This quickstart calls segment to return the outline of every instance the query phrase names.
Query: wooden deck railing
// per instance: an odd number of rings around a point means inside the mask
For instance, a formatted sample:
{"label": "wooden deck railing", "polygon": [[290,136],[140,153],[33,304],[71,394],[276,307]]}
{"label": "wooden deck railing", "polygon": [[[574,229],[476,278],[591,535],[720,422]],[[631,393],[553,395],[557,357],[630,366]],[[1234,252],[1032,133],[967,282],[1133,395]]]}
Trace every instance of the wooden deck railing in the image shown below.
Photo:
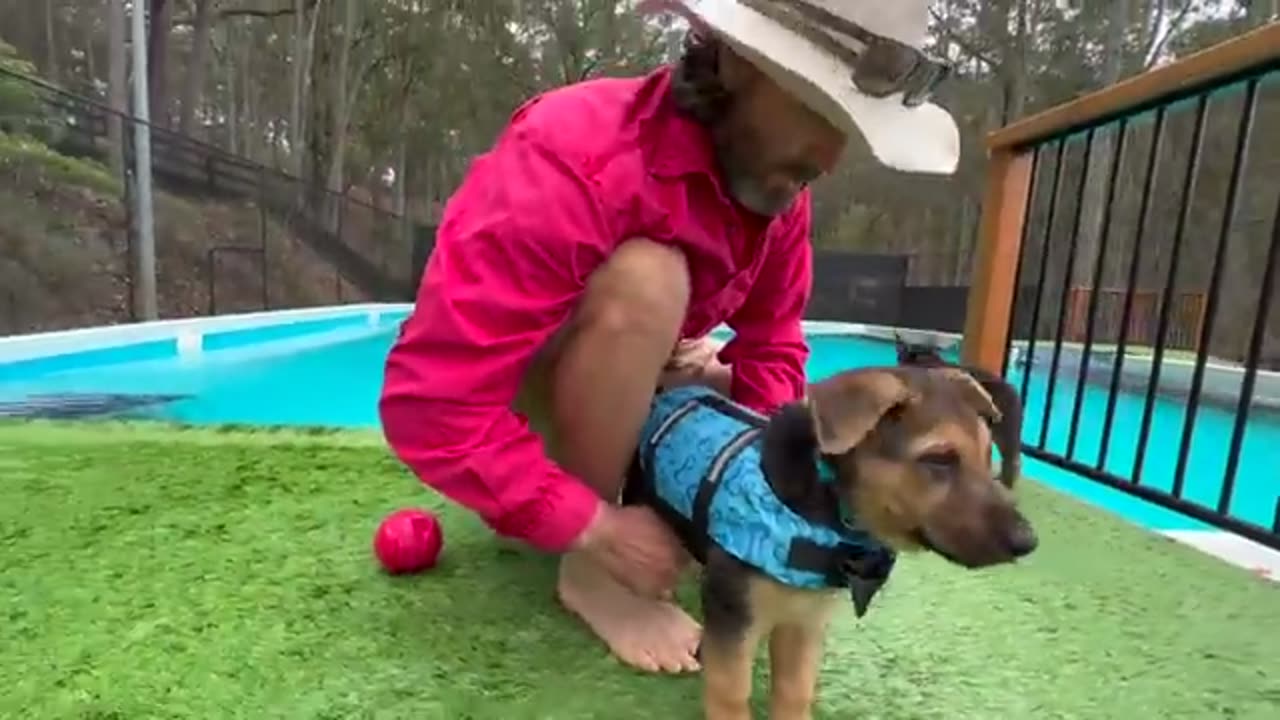
{"label": "wooden deck railing", "polygon": [[[1274,119],[1280,110],[1274,92],[1280,73],[1280,23],[1275,23],[1001,129],[988,135],[989,172],[962,349],[963,360],[1015,381],[1027,410],[1022,452],[1037,459],[1280,550],[1280,497],[1260,445],[1245,449],[1245,432],[1275,426],[1275,416],[1259,418],[1280,387],[1265,348],[1276,326],[1271,310],[1280,281],[1280,185],[1276,181]],[[1114,218],[1117,195],[1129,195],[1125,210],[1138,209],[1130,226]],[[1145,148],[1123,166],[1127,141]],[[1124,290],[1105,286],[1106,275],[1126,277]],[[1078,270],[1090,271],[1091,280],[1080,281]],[[1076,177],[1064,182],[1064,166]]]}
{"label": "wooden deck railing", "polygon": [[1261,67],[1280,62],[1280,22],[1272,24],[1007,126],[989,134],[986,144],[990,158],[979,238],[965,327],[963,353],[965,361],[998,373],[1004,368],[1015,290],[1015,273],[1027,218],[1035,148],[1064,135],[1103,125],[1115,119],[1173,103],[1210,87],[1228,84],[1241,75],[1255,72]]}

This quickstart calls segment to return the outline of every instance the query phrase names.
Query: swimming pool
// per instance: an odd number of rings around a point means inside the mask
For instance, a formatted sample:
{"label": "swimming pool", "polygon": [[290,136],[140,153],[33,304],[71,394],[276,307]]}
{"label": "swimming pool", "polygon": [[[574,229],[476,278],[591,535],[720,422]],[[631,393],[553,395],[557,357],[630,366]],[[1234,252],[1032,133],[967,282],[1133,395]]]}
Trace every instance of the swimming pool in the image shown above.
{"label": "swimming pool", "polygon": [[[163,336],[103,349],[83,350],[6,363],[0,355],[0,416],[8,406],[11,414],[20,414],[24,404],[51,409],[43,414],[72,415],[59,410],[87,395],[107,405],[140,395],[164,399],[111,414],[195,424],[298,425],[353,428],[378,426],[376,403],[380,391],[383,361],[407,310],[361,309],[293,320],[217,328],[203,328],[198,325]],[[92,404],[82,403],[86,414],[92,414]]]}
{"label": "swimming pool", "polygon": [[[307,324],[293,323],[202,334],[200,353],[183,353],[159,340],[127,345],[114,351],[91,351],[76,357],[61,354],[41,361],[0,365],[0,404],[34,400],[36,407],[59,407],[59,400],[72,404],[72,398],[151,397],[161,401],[128,407],[113,413],[195,424],[304,425],[350,428],[376,428],[379,423],[376,406],[381,386],[384,360],[395,338],[403,312],[389,312],[370,322],[356,312]],[[807,369],[817,379],[851,366],[894,364],[896,360],[892,344],[850,335],[814,335],[812,356]],[[724,332],[712,334],[727,339]]]}
{"label": "swimming pool", "polygon": [[[298,425],[375,429],[383,363],[408,308],[383,306],[333,310],[281,320],[236,323],[234,319],[207,327],[196,320],[177,329],[99,349],[90,342],[64,342],[62,351],[36,358],[17,356],[0,344],[0,416],[30,414],[65,417],[102,413],[196,424]],[[1280,441],[1280,417],[1255,412],[1245,439],[1232,514],[1268,526],[1280,488],[1262,452]],[[1025,473],[1044,483],[1159,531],[1210,529],[1205,524],[1032,459],[1025,460]],[[1210,507],[1216,504],[1231,426],[1230,412],[1202,404],[1192,447],[1185,496]],[[812,355],[807,369],[814,380],[849,367],[895,364],[893,343],[816,322],[810,332]],[[1160,397],[1156,406],[1142,482],[1167,490],[1171,485],[1185,404]],[[1144,397],[1124,391],[1120,394],[1106,467],[1125,476],[1131,467]],[[1088,383],[1085,392],[1075,458],[1088,463],[1097,457],[1107,388]],[[1057,452],[1065,449],[1075,392],[1074,376],[1059,373],[1046,445]],[[1031,371],[1023,440],[1035,444],[1041,430],[1047,379],[1044,370]],[[1019,384],[1021,370],[1014,370],[1010,379]]]}

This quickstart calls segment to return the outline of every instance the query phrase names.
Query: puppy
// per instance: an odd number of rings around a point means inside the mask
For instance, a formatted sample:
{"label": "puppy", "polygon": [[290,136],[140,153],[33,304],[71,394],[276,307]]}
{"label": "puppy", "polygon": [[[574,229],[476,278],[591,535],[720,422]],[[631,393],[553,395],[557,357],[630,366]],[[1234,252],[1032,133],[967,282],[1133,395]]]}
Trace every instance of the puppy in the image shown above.
{"label": "puppy", "polygon": [[1012,488],[1021,474],[1021,440],[1023,417],[1023,409],[1018,391],[1004,379],[979,367],[957,365],[947,362],[933,345],[907,343],[895,332],[895,343],[899,365],[923,367],[958,367],[972,376],[989,394],[1003,417],[992,426],[994,444],[1000,450],[1001,460],[1000,480],[1007,487]]}
{"label": "puppy", "polygon": [[688,386],[659,393],[643,431],[623,501],[648,504],[669,523],[702,566],[704,712],[707,720],[749,720],[754,656],[761,641],[768,639],[771,666],[770,717],[774,720],[810,719],[828,621],[848,596],[860,618],[889,577],[900,551],[929,550],[962,567],[975,568],[1010,562],[1035,550],[1037,538],[1007,489],[991,478],[989,425],[1002,415],[981,385],[961,370],[897,367],[848,371],[812,385],[805,400],[786,405],[770,418],[748,411],[707,388]]}

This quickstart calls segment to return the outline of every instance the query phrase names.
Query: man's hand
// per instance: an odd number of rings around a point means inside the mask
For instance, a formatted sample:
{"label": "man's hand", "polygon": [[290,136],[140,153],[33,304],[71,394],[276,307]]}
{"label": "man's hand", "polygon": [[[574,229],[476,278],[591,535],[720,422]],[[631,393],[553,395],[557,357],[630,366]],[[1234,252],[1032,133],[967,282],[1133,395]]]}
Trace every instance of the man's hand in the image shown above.
{"label": "man's hand", "polygon": [[717,354],[721,348],[722,344],[708,337],[689,339],[682,339],[678,341],[664,369],[668,372],[699,372],[715,360]]}
{"label": "man's hand", "polygon": [[670,597],[679,578],[684,552],[673,532],[651,509],[637,506],[618,507],[602,501],[594,518],[575,544],[574,549],[588,552],[618,581],[638,594],[651,597]]}
{"label": "man's hand", "polygon": [[683,339],[678,342],[660,375],[659,386],[666,389],[691,384],[701,384],[710,386],[722,394],[729,395],[731,383],[731,368],[717,360],[717,354],[724,344],[706,336],[694,339]]}

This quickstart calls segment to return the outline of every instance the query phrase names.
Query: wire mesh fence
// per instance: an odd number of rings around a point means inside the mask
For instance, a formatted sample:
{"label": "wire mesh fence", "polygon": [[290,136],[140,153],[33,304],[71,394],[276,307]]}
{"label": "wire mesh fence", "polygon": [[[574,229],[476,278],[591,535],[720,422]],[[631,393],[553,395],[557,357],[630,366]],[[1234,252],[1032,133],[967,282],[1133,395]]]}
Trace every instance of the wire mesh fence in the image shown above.
{"label": "wire mesh fence", "polygon": [[[371,301],[403,301],[412,298],[416,237],[430,236],[432,229],[394,212],[386,204],[335,193],[180,134],[152,125],[150,135],[157,302],[160,318]],[[0,334],[62,329],[138,319],[137,218],[133,217],[135,118],[35,79],[0,69]]]}

